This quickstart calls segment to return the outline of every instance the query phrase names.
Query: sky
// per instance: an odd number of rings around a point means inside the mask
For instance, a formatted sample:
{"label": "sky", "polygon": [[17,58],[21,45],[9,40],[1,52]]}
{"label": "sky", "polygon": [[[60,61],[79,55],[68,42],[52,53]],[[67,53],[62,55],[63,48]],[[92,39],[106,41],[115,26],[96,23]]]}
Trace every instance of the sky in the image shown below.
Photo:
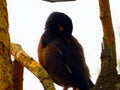
{"label": "sky", "polygon": [[[41,36],[44,31],[44,28],[45,22],[50,13],[54,11],[62,12],[66,14],[72,19],[73,25],[73,31],[72,35],[77,38],[77,39],[82,45],[84,49],[84,51],[86,62],[90,70],[91,78],[94,83],[95,83],[97,78],[99,74],[101,62],[100,61],[101,47],[102,39],[103,35],[101,22],[99,18],[99,5],[98,0],[80,0],[69,2],[50,3],[40,0],[7,0],[8,11],[9,19],[9,30],[11,41],[12,42],[20,44],[26,53],[37,61],[38,61],[37,50],[38,44]],[[120,8],[119,2],[120,2],[119,0],[110,0],[112,18],[116,39],[117,59],[120,59],[120,49],[120,12],[119,8]],[[24,90],[43,90],[43,88],[39,80],[30,72],[25,68],[24,75]],[[57,90],[62,90],[62,88],[56,85]]]}

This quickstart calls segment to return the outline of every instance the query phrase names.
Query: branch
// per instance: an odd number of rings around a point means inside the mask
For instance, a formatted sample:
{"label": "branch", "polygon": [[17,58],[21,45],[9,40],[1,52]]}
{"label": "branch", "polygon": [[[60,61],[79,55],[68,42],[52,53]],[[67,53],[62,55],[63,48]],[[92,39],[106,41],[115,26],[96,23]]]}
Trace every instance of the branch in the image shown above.
{"label": "branch", "polygon": [[109,0],[99,0],[100,12],[100,18],[102,23],[104,35],[103,38],[103,43],[102,47],[101,60],[102,64],[101,62],[101,70],[100,74],[96,83],[96,87],[95,85],[94,90],[116,90],[115,84],[116,85],[119,81],[120,83],[120,78],[117,74],[116,65],[117,67],[116,60],[116,51],[115,38],[114,31],[112,23],[110,8],[109,4]]}
{"label": "branch", "polygon": [[112,54],[110,56],[112,57],[112,61],[115,68],[116,66],[116,51],[115,38],[114,31],[112,23],[111,15],[109,3],[109,0],[99,0],[100,10],[100,18],[102,23],[104,35],[103,37],[103,41],[104,49],[110,49],[111,52],[108,53]]}
{"label": "branch", "polygon": [[14,90],[23,90],[23,73],[24,69],[23,65],[22,65],[15,60],[13,62],[13,80],[14,86]]}
{"label": "branch", "polygon": [[110,11],[109,0],[99,0],[100,10],[100,18],[102,23],[104,35],[103,38],[103,46],[102,51],[101,58],[103,65],[101,65],[105,68],[102,69],[106,68],[104,66],[104,65],[108,66],[107,65],[103,63],[107,62],[111,63],[109,67],[107,67],[107,68],[109,72],[111,71],[114,75],[114,73],[117,74],[116,65],[117,65],[116,62],[116,51],[115,38],[114,31],[112,23],[111,15]]}
{"label": "branch", "polygon": [[54,86],[51,78],[41,65],[38,63],[32,58],[27,55],[23,50],[20,45],[13,43],[11,43],[11,53],[19,63],[20,63],[33,73],[41,82],[42,83],[45,90],[55,90],[55,87]]}

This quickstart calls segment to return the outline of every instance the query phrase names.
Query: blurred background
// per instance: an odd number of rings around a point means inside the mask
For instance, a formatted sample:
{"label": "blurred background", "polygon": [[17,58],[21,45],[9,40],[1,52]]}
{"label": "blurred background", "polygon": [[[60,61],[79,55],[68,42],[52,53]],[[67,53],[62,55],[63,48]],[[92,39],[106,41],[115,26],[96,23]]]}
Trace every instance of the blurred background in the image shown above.
{"label": "blurred background", "polygon": [[[100,15],[99,9],[99,5],[98,0],[79,0],[68,2],[51,3],[40,0],[7,0],[8,11],[9,19],[9,31],[11,39],[11,42],[19,43],[23,48],[26,53],[32,57],[37,61],[38,61],[37,50],[38,44],[41,36],[44,31],[44,27],[46,20],[50,13],[54,12],[52,11],[57,11],[62,12],[66,14],[72,19],[74,28],[73,29],[73,36],[77,38],[77,39],[82,45],[84,49],[85,56],[86,62],[90,70],[91,78],[94,83],[95,83],[99,74],[100,70],[101,63],[100,58],[101,50],[101,46],[103,34],[101,22],[99,18],[99,13]],[[118,65],[117,69],[120,71],[120,22],[120,12],[119,8],[120,8],[119,2],[120,2],[119,0],[110,0],[110,4],[112,17],[113,24],[116,38],[116,45]],[[24,73],[24,90],[43,90],[42,84],[40,82],[34,75],[25,68]],[[55,85],[57,90],[62,90],[62,87]],[[71,90],[73,89],[68,89]]]}

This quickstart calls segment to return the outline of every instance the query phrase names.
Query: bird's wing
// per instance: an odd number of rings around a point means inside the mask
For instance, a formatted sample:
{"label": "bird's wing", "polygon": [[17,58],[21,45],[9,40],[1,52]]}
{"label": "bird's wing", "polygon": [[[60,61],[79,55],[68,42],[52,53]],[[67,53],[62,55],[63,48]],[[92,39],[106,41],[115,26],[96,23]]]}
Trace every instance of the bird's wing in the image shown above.
{"label": "bird's wing", "polygon": [[88,76],[86,72],[87,68],[86,70],[86,65],[84,65],[85,63],[83,53],[84,52],[80,49],[83,49],[79,47],[82,47],[78,45],[80,44],[77,44],[76,40],[73,39],[75,38],[71,39],[72,41],[68,45],[63,42],[60,42],[57,47],[58,51],[61,56],[63,62],[69,72],[70,75],[73,81],[74,86],[76,86],[82,90],[89,90],[90,87],[89,82],[89,74]]}

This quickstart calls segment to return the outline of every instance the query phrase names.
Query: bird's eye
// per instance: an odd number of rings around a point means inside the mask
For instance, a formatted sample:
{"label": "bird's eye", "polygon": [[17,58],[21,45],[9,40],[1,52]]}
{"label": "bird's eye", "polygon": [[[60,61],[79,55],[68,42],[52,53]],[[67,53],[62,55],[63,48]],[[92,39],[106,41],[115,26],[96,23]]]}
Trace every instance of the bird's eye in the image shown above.
{"label": "bird's eye", "polygon": [[62,25],[59,25],[59,32],[62,32],[64,29]]}

